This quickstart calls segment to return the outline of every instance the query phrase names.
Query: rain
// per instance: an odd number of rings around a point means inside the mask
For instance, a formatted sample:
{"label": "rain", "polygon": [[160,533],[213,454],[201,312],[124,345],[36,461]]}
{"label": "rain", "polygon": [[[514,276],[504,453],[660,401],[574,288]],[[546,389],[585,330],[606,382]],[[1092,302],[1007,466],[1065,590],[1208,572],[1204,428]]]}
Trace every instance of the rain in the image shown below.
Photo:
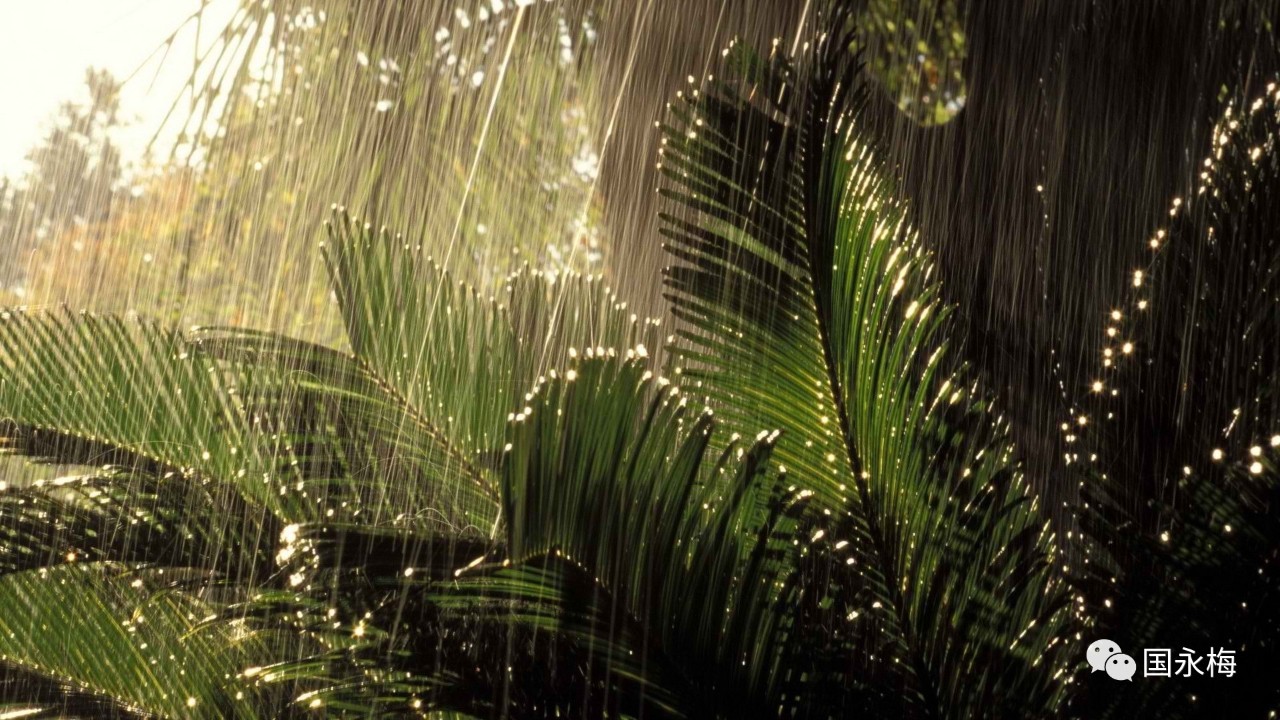
{"label": "rain", "polygon": [[1012,0],[416,0],[57,0],[0,10],[0,92],[7,94],[0,145],[0,717],[821,718],[1122,718],[1275,717],[1280,705],[1280,111],[1280,4],[1273,0]]}

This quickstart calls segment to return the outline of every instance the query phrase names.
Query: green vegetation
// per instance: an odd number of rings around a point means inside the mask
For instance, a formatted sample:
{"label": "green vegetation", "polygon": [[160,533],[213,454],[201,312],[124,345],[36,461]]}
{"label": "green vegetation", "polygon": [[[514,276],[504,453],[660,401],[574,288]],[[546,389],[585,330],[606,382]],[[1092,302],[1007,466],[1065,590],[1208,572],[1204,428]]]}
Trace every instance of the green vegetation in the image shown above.
{"label": "green vegetation", "polygon": [[[667,319],[644,319],[594,274],[593,176],[571,170],[593,144],[578,122],[607,112],[560,62],[561,41],[522,58],[526,97],[492,105],[454,58],[454,94],[441,103],[418,95],[435,65],[405,67],[358,46],[360,13],[333,17],[279,87],[259,99],[267,120],[234,106],[202,169],[170,170],[90,226],[60,229],[43,249],[49,291],[69,272],[59,243],[169,243],[139,266],[99,268],[96,296],[162,320],[16,306],[0,313],[0,448],[61,470],[0,484],[0,716],[284,717],[313,714],[445,717],[804,717],[1000,718],[1198,716],[1177,686],[1102,687],[1083,656],[1090,639],[1108,637],[1128,647],[1213,643],[1236,649],[1243,674],[1276,667],[1280,475],[1280,237],[1280,93],[1239,99],[1220,122],[1195,195],[1173,203],[1168,226],[1153,231],[1151,264],[1132,276],[1133,296],[1116,306],[1094,392],[1071,398],[1065,466],[1084,491],[1069,530],[1061,532],[1026,478],[998,400],[964,361],[962,327],[941,297],[937,268],[863,122],[868,85],[849,14],[835,13],[795,55],[735,45],[658,120]],[[401,165],[368,148],[386,128],[320,131],[307,152],[373,160],[317,167],[257,122],[293,127],[290,92],[316,92],[302,107],[317,111],[352,93],[347,106],[410,125],[418,144]],[[333,207],[319,252],[303,229],[323,196],[347,196],[379,218],[443,235],[399,234]],[[1279,701],[1274,685],[1194,684],[1202,700],[1264,710]],[[540,101],[559,103],[570,120],[556,128],[531,125],[523,109]],[[258,204],[281,207],[278,226],[256,226]],[[216,262],[196,259],[208,237],[226,239]],[[485,133],[504,135],[502,162],[486,156]],[[1159,468],[1143,465],[1159,447],[1182,458]],[[383,38],[422,51],[438,36]],[[541,183],[570,166],[551,202]],[[265,246],[289,263],[247,261]],[[352,80],[305,85],[311,71]],[[511,260],[501,241],[529,237]],[[222,322],[176,330],[205,315]]]}

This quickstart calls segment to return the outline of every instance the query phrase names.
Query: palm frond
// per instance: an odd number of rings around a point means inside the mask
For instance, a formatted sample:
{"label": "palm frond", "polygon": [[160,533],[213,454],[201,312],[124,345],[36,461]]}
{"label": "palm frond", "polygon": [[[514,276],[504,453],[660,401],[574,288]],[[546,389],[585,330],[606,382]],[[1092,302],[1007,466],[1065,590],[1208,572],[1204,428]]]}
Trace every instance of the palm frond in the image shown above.
{"label": "palm frond", "polygon": [[[218,628],[215,634],[192,632],[199,620],[210,613],[208,605],[185,593],[167,591],[166,586],[181,580],[180,570],[136,572],[108,563],[78,563],[0,576],[0,663],[55,679],[92,697],[111,698],[137,714],[176,717],[198,713],[229,717],[257,717],[254,694],[238,680],[238,672],[259,649],[251,642],[238,642],[230,628]],[[47,641],[56,632],[57,642]]]}
{"label": "palm frond", "polygon": [[[205,580],[173,594],[187,602],[232,577],[216,594],[241,610],[218,609],[219,627],[240,627],[249,609],[289,607],[286,625],[269,623],[253,635],[265,646],[311,658],[245,676],[270,693],[291,692],[302,709],[314,701],[422,695],[413,671],[378,673],[361,643],[335,643],[328,610],[358,619],[397,606],[405,567],[419,569],[421,579],[440,579],[494,548],[490,537],[498,526],[496,487],[508,419],[524,400],[518,386],[530,387],[547,367],[619,340],[630,340],[633,356],[648,355],[641,338],[653,333],[657,323],[637,321],[596,279],[514,275],[504,290],[506,305],[469,295],[442,305],[434,320],[393,335],[352,320],[354,355],[270,333],[222,328],[196,329],[190,336],[112,317],[11,311],[4,316],[0,394],[7,450],[55,462],[120,466],[120,476],[9,490],[15,517],[9,536],[14,570],[60,564],[65,557],[126,563],[120,567],[201,567]],[[448,281],[411,285],[430,276],[377,275],[416,256],[371,253],[364,258],[345,256],[333,264],[337,287],[350,287],[354,276],[371,299],[381,290],[423,294],[393,298],[391,307],[425,308],[430,291],[456,291]],[[274,572],[260,567],[260,544],[236,544],[206,516],[257,523],[243,538],[287,537]],[[415,337],[434,341],[422,363],[406,364],[397,344]],[[322,619],[296,609],[310,593],[339,593],[347,599],[308,606]],[[303,541],[319,575],[297,567],[297,543]],[[183,536],[175,547],[160,543],[168,522]],[[141,518],[149,542],[120,529]],[[402,367],[428,368],[425,387]],[[490,341],[474,344],[478,327],[488,328]],[[397,621],[388,620],[391,640],[401,632]],[[430,556],[437,571],[415,565]],[[432,675],[411,664],[432,688]],[[88,672],[70,662],[65,673]],[[209,542],[216,553],[200,555]]]}
{"label": "palm frond", "polygon": [[175,475],[163,477],[108,467],[99,473],[37,481],[29,487],[11,487],[0,493],[0,575],[46,568],[70,562],[116,562],[131,566],[168,567],[204,567],[224,577],[247,579],[266,576],[270,570],[269,559],[259,538],[273,539],[278,533],[268,519],[237,502],[238,496],[220,498],[208,484]]}
{"label": "palm frond", "polygon": [[[134,467],[154,475],[189,475],[221,483],[256,508],[264,508],[286,523],[358,518],[373,525],[444,522],[455,529],[489,532],[496,518],[496,498],[485,493],[479,473],[382,382],[351,356],[270,333],[228,330],[200,330],[189,337],[145,322],[67,313],[30,313],[6,310],[0,325],[0,410],[5,416],[4,448],[12,452],[64,463]],[[485,502],[491,510],[470,524],[456,507],[473,507]]]}
{"label": "palm frond", "polygon": [[[1008,716],[1039,716],[1052,712],[1063,692],[1060,630],[1065,599],[1050,570],[1055,553],[1052,537],[1013,460],[1003,421],[947,352],[948,309],[940,304],[928,253],[905,219],[879,164],[857,135],[861,82],[845,24],[837,19],[835,32],[820,37],[795,64],[776,49],[766,60],[737,45],[726,51],[726,66],[695,90],[683,92],[671,108],[661,159],[669,205],[662,228],[673,263],[667,272],[668,295],[682,324],[675,352],[689,367],[681,374],[690,393],[703,396],[729,428],[744,434],[762,428],[783,431],[774,456],[793,485],[813,495],[813,507],[852,552],[805,593],[843,602],[842,636],[832,653],[849,661],[825,706],[946,718],[980,706]],[[799,678],[792,693],[804,697]]]}
{"label": "palm frond", "polygon": [[56,679],[10,665],[0,665],[0,716],[39,720],[50,718],[119,718],[124,719],[141,718],[145,716],[121,704],[117,699],[95,693],[76,684]]}
{"label": "palm frond", "polygon": [[455,283],[446,272],[401,237],[354,221],[343,211],[329,224],[330,240],[323,249],[354,356],[413,412],[420,422],[416,430],[439,436],[471,464],[490,471],[477,474],[492,498],[497,498],[495,462],[501,450],[509,417],[524,405],[523,396],[549,368],[561,365],[586,348],[623,345],[647,354],[645,338],[653,347],[657,322],[636,317],[598,278],[578,275],[548,275],[527,270],[511,275],[498,297],[484,298],[475,290]]}
{"label": "palm frond", "polygon": [[[230,328],[202,328],[193,333],[193,344],[209,355],[249,369],[255,375],[281,378],[270,387],[260,381],[258,390],[244,402],[255,432],[288,439],[289,458],[309,478],[329,478],[336,495],[348,504],[324,519],[449,531],[457,535],[490,535],[497,520],[497,495],[478,458],[456,445],[447,433],[414,409],[392,385],[372,371],[361,358],[320,345],[270,333]],[[343,486],[355,497],[344,497]]]}
{"label": "palm frond", "polygon": [[[1075,571],[1080,618],[1094,637],[1112,639],[1136,658],[1143,648],[1188,648],[1203,656],[1212,648],[1234,651],[1241,677],[1280,663],[1275,549],[1280,541],[1280,354],[1280,151],[1280,99],[1273,84],[1261,98],[1234,98],[1213,130],[1213,143],[1191,195],[1171,203],[1169,223],[1144,241],[1152,251],[1150,264],[1132,272],[1130,294],[1107,318],[1107,344],[1092,392],[1081,399],[1068,425],[1079,448],[1066,456],[1082,485],[1080,524],[1088,542],[1084,561]],[[1280,695],[1258,675],[1227,687],[1203,677],[1180,683],[1144,683],[1139,692],[1115,694],[1089,683],[1079,705],[1092,717],[1126,717],[1140,711],[1170,717],[1202,717],[1225,705],[1260,714],[1275,707]]]}
{"label": "palm frond", "polygon": [[550,373],[513,420],[503,475],[506,529],[501,547],[449,537],[430,539],[393,530],[297,524],[285,529],[278,577],[288,583],[225,612],[222,624],[238,621],[264,643],[301,634],[316,641],[286,660],[250,671],[263,687],[284,683],[299,690],[297,703],[338,711],[383,712],[459,711],[483,717],[496,714],[689,717],[739,715],[769,698],[779,669],[773,659],[788,624],[777,616],[772,543],[744,530],[745,492],[759,484],[775,437],[762,437],[748,447],[707,456],[712,422],[707,414],[692,418],[677,392],[639,357],[606,348],[603,357],[588,350],[564,372]]}
{"label": "palm frond", "polygon": [[212,476],[231,477],[249,453],[228,392],[233,385],[206,362],[193,355],[181,335],[144,323],[131,323],[116,317],[65,313],[32,313],[9,309],[0,316],[0,406],[7,421],[19,432],[9,433],[13,450],[39,441],[41,432],[65,441],[67,458],[77,455],[75,444],[87,452],[76,460],[82,464],[101,465],[104,458],[91,452],[97,447],[110,447],[159,467],[206,469]]}
{"label": "palm frond", "polygon": [[[692,685],[683,710],[693,716],[734,715],[769,699],[775,673],[774,652],[786,609],[772,606],[771,586],[782,578],[766,557],[774,551],[745,531],[746,498],[765,484],[776,499],[783,493],[764,476],[776,436],[762,433],[749,446],[734,438],[720,455],[709,454],[713,424],[710,413],[693,414],[683,394],[664,377],[657,377],[631,351],[606,348],[604,358],[593,353],[534,393],[537,404],[516,416],[504,481],[513,559],[554,553],[585,569],[619,605],[618,611],[647,634],[654,667],[677,667]],[[766,522],[758,532],[766,538],[774,523]]]}
{"label": "palm frond", "polygon": [[450,710],[486,716],[506,710],[528,715],[697,717],[748,712],[753,702],[766,700],[776,670],[772,641],[781,627],[773,612],[772,567],[762,557],[744,566],[739,561],[772,548],[742,533],[743,497],[760,479],[774,438],[761,438],[750,446],[708,458],[710,416],[686,419],[687,409],[668,382],[653,375],[644,359],[607,349],[602,357],[592,349],[565,371],[550,373],[512,421],[503,476],[506,524],[503,548],[446,537],[433,540],[359,527],[291,526],[279,556],[289,589],[260,595],[225,618],[244,619],[257,637],[304,634],[319,641],[313,651],[252,673],[262,684],[294,683],[302,699],[332,709],[371,712]]}
{"label": "palm frond", "polygon": [[88,476],[65,476],[0,490],[0,630],[0,695],[9,711],[121,717],[181,714],[199,706],[227,716],[253,717],[270,703],[235,679],[248,658],[266,650],[230,626],[198,637],[192,632],[197,622],[220,603],[243,600],[245,589],[271,575],[269,545],[275,535],[270,518],[250,508],[224,487],[171,473],[162,478],[140,471],[109,467]]}

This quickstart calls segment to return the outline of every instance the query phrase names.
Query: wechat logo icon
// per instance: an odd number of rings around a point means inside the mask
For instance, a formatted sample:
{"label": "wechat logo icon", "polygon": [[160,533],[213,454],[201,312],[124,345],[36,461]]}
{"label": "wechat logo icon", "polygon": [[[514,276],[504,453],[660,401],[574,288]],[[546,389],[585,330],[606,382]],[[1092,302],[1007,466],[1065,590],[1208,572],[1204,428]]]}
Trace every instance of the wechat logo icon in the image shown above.
{"label": "wechat logo icon", "polygon": [[1112,641],[1103,639],[1092,642],[1087,651],[1087,660],[1093,672],[1103,671],[1114,680],[1131,681],[1137,670],[1137,665],[1132,657],[1122,652],[1118,644]]}

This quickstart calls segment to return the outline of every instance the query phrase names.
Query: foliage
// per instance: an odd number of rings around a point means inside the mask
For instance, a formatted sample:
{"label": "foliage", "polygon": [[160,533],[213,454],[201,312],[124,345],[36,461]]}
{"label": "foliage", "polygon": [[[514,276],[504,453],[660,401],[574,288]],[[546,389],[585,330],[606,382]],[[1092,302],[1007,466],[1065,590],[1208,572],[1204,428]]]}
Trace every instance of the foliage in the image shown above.
{"label": "foliage", "polygon": [[[513,276],[497,301],[455,285],[418,244],[337,215],[324,254],[352,354],[269,333],[212,328],[186,336],[108,318],[12,313],[5,318],[3,405],[12,419],[8,448],[65,462],[107,457],[124,467],[196,480],[219,517],[242,517],[262,530],[222,529],[208,537],[220,549],[238,532],[255,538],[228,566],[212,565],[204,544],[151,561],[158,568],[200,567],[199,580],[177,589],[214,603],[199,635],[236,630],[280,658],[236,675],[247,694],[340,711],[444,709],[484,715],[512,706],[523,714],[739,716],[767,707],[806,714],[895,707],[907,715],[947,717],[1013,692],[1051,711],[1061,690],[1040,650],[1063,616],[1047,569],[1055,552],[986,403],[941,354],[946,312],[936,302],[928,267],[870,157],[856,141],[856,71],[844,32],[821,41],[794,66],[777,54],[765,63],[735,52],[729,76],[673,115],[675,124],[706,118],[699,131],[674,130],[664,162],[681,166],[668,192],[702,215],[670,220],[673,299],[682,322],[671,368],[656,357],[656,323],[639,320],[595,280],[526,272]],[[858,307],[887,355],[830,320]],[[1004,659],[1020,669],[961,686],[977,664]],[[774,161],[758,190],[741,174],[760,156]],[[280,532],[274,572],[259,565],[274,527]],[[752,87],[781,99],[772,107],[746,102]],[[747,303],[735,267],[747,269],[756,303]],[[770,363],[752,363],[751,351],[775,344]],[[819,275],[829,260],[854,274]],[[826,419],[807,409],[813,386]],[[20,583],[46,566],[7,575]],[[88,681],[96,692],[116,697],[112,686]],[[769,272],[780,281],[772,291],[758,279]]]}
{"label": "foliage", "polygon": [[[775,455],[791,477],[832,517],[826,532],[848,544],[849,565],[831,571],[830,586],[807,589],[846,615],[847,637],[813,637],[835,658],[863,652],[896,669],[882,675],[866,667],[828,680],[830,696],[809,697],[814,712],[843,707],[891,715],[952,716],[972,707],[1001,708],[1001,716],[1050,713],[1062,688],[1052,677],[1065,667],[1057,655],[1065,602],[1051,571],[1056,549],[1013,460],[999,416],[946,355],[948,309],[939,305],[929,262],[868,148],[857,140],[859,89],[845,35],[818,42],[810,65],[797,68],[778,53],[763,60],[737,47],[728,54],[736,72],[721,72],[674,110],[662,158],[673,206],[663,231],[676,262],[666,276],[676,315],[686,321],[677,355],[689,365],[685,382],[702,390],[728,426],[740,432],[759,425],[783,430]],[[1000,667],[999,676],[975,676],[974,667]],[[839,617],[824,617],[821,626],[830,634]]]}
{"label": "foliage", "polygon": [[1280,132],[1280,97],[1273,83],[1262,96],[1234,98],[1216,125],[1192,195],[1172,202],[1168,224],[1149,237],[1150,264],[1132,272],[1131,294],[1108,318],[1108,343],[1093,390],[1063,427],[1075,449],[1067,457],[1081,481],[1085,502],[1079,524],[1090,542],[1076,576],[1078,610],[1092,636],[1113,639],[1137,658],[1144,647],[1190,648],[1203,655],[1212,647],[1234,650],[1242,682],[1228,684],[1205,677],[1148,682],[1126,694],[1103,693],[1088,677],[1080,711],[1086,717],[1129,717],[1140,711],[1166,717],[1200,717],[1203,709],[1227,706],[1260,715],[1276,706],[1280,694],[1259,676],[1278,662],[1276,548],[1280,542],[1280,476],[1276,463],[1280,440],[1276,377],[1280,339],[1279,287],[1280,247],[1275,233],[1280,161],[1276,145]]}
{"label": "foliage", "polygon": [[[84,78],[90,101],[86,104],[67,101],[62,104],[46,136],[27,156],[29,168],[19,181],[0,180],[0,233],[15,258],[23,258],[39,247],[43,239],[86,224],[101,222],[111,215],[115,199],[115,191],[122,180],[122,161],[111,135],[122,123],[119,113],[120,82],[104,71],[89,69]],[[6,292],[13,287],[21,288],[22,275],[15,273],[22,263],[6,266],[2,281]]]}
{"label": "foliage", "polygon": [[963,67],[967,54],[963,4],[950,0],[920,0],[913,2],[898,0],[868,0],[858,23],[860,34],[855,46],[865,49],[869,71],[893,98],[899,110],[922,125],[928,126],[949,122],[964,107],[967,91]]}
{"label": "foliage", "polygon": [[[849,9],[819,16],[820,33],[792,53],[733,46],[701,84],[678,95],[660,126],[666,294],[675,326],[637,317],[599,278],[526,266],[499,281],[474,275],[494,259],[454,253],[460,231],[509,200],[513,227],[540,217],[539,238],[563,232],[564,208],[583,213],[591,192],[542,213],[526,177],[481,163],[485,131],[459,140],[445,132],[485,103],[420,97],[428,40],[392,31],[364,50],[367,17],[350,7],[345,14],[299,11],[282,27],[302,78],[352,61],[380,77],[319,83],[308,103],[347,92],[401,126],[325,136],[317,147],[343,161],[374,149],[372,169],[334,163],[302,189],[344,190],[381,217],[430,207],[421,237],[399,235],[335,209],[320,253],[342,338],[330,343],[232,324],[179,331],[138,318],[15,308],[0,314],[0,449],[51,464],[81,466],[75,473],[0,487],[0,712],[169,716],[416,715],[426,717],[1116,717],[1148,710],[1194,716],[1170,684],[1107,692],[1082,671],[1086,632],[1136,647],[1166,638],[1235,643],[1256,668],[1274,660],[1275,443],[1276,287],[1277,93],[1224,117],[1196,199],[1176,203],[1151,267],[1133,274],[1133,307],[1116,311],[1101,378],[1063,429],[1088,499],[1065,538],[1055,532],[1026,479],[997,404],[958,357],[963,339],[941,295],[937,269],[864,130],[865,81]],[[120,217],[126,230],[174,206],[198,206],[221,161],[211,155],[208,174],[169,175]],[[253,202],[283,202],[311,158],[255,159],[267,180],[239,186]],[[422,140],[423,162],[391,167],[382,133]],[[188,238],[253,220],[193,214],[173,227]],[[1215,702],[1267,707],[1275,690],[1206,689]],[[494,15],[514,48],[518,25],[547,19],[522,6]],[[555,130],[523,129],[533,157],[565,147]],[[474,164],[413,186],[410,180],[460,154]],[[520,109],[488,107],[476,118],[519,129]],[[193,281],[191,244],[159,275]],[[311,271],[282,270],[244,286],[288,286]],[[293,77],[261,109],[308,87]],[[267,32],[248,11],[235,26]],[[307,213],[318,197],[305,195],[289,211]],[[186,287],[171,312],[187,318]],[[1220,614],[1239,603],[1249,623]],[[460,284],[433,256],[470,279]],[[293,217],[271,231],[292,235]]]}

